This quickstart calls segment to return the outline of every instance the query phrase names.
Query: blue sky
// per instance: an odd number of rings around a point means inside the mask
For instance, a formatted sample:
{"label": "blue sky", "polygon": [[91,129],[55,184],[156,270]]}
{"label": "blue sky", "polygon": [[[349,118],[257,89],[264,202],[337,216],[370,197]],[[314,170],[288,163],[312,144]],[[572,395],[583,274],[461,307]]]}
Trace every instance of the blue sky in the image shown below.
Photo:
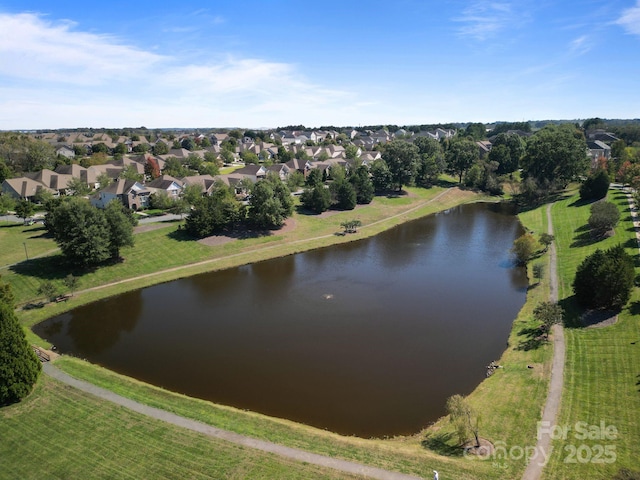
{"label": "blue sky", "polygon": [[299,123],[312,127],[324,125],[415,124],[478,121],[640,117],[640,0],[526,0],[416,1],[412,0],[295,2],[282,0],[260,1],[103,2],[0,0],[0,129],[145,126],[151,128],[174,127],[273,127]]}

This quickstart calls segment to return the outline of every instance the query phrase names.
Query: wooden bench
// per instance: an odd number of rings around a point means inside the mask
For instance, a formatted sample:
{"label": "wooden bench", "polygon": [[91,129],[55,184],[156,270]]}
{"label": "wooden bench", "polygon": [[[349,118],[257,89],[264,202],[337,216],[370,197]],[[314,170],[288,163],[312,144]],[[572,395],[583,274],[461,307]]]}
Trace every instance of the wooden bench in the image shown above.
{"label": "wooden bench", "polygon": [[43,362],[49,362],[50,360],[50,356],[45,352],[41,349],[39,347],[33,346],[33,349],[36,354],[42,363]]}

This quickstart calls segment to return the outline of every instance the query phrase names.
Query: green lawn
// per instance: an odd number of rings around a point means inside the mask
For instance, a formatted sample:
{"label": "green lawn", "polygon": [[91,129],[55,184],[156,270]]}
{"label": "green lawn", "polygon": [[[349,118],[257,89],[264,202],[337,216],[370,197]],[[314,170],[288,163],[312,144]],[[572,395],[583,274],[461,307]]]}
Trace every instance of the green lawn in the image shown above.
{"label": "green lawn", "polygon": [[448,472],[449,478],[464,479],[491,478],[494,471],[489,463],[463,459],[460,455],[452,457],[441,456],[422,447],[419,437],[415,437],[387,440],[362,439],[355,437],[347,437],[288,421],[218,405],[170,392],[123,376],[80,360],[63,356],[55,363],[58,367],[73,376],[90,382],[134,400],[218,427],[253,437],[325,455],[347,459],[386,469],[428,477],[434,469]]}
{"label": "green lawn", "polygon": [[[640,439],[640,333],[639,316],[640,294],[636,288],[628,305],[621,313],[617,324],[599,329],[581,329],[576,321],[582,310],[573,302],[571,285],[577,267],[584,257],[599,248],[604,249],[617,244],[625,245],[627,252],[639,258],[626,197],[620,192],[611,191],[608,198],[619,206],[622,219],[613,237],[594,243],[583,229],[589,215],[589,205],[581,205],[575,196],[557,203],[552,210],[559,256],[559,296],[569,315],[569,327],[565,329],[566,348],[565,383],[558,425],[569,429],[565,438],[553,442],[554,454],[545,472],[545,479],[611,478],[622,467],[640,472],[640,456],[637,450]],[[581,426],[598,427],[593,436],[597,436],[601,422],[618,430],[617,438],[581,438]]]}
{"label": "green lawn", "polygon": [[251,478],[306,479],[313,478],[332,479],[355,478],[332,470],[288,460],[202,435],[149,418],[103,401],[43,376],[30,396],[21,403],[0,409],[0,431],[3,437],[0,443],[1,479],[145,479],[155,478],[172,479]]}
{"label": "green lawn", "polygon": [[30,259],[35,257],[57,249],[57,246],[53,239],[46,235],[46,231],[43,225],[38,223],[31,226],[27,226],[20,223],[0,222],[0,275],[6,275],[8,265],[25,261],[27,254]]}

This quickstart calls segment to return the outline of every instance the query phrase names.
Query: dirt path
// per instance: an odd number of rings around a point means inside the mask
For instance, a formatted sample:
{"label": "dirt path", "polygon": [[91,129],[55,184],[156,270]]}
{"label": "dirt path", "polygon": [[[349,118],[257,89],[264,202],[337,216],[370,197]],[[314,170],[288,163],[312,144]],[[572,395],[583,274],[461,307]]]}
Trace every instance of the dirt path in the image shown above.
{"label": "dirt path", "polygon": [[[77,295],[106,288],[117,285],[139,280],[203,265],[211,264],[232,258],[240,257],[260,251],[262,252],[278,248],[282,245],[280,243],[257,248],[249,252],[243,252],[221,257],[211,259],[158,271],[105,284],[79,291],[75,293]],[[440,193],[430,200],[420,203],[410,209],[397,214],[363,226],[359,229],[365,229],[409,214],[435,201],[452,192],[458,193],[460,189],[454,188],[449,188]],[[333,233],[330,234],[298,240],[289,243],[290,246],[333,237]]]}
{"label": "dirt path", "polygon": [[[551,370],[551,376],[548,394],[542,417],[541,424],[544,428],[538,427],[536,450],[537,454],[532,457],[523,475],[522,480],[537,480],[541,477],[544,464],[544,459],[548,457],[551,445],[550,428],[555,425],[561,401],[564,375],[565,348],[563,325],[554,325],[552,329],[554,352]],[[550,284],[549,300],[556,303],[558,299],[557,254],[554,240],[550,246],[550,270],[549,274]],[[553,228],[551,212],[552,204],[547,206],[548,228],[548,233],[553,235]]]}
{"label": "dirt path", "polygon": [[46,374],[59,381],[90,394],[146,416],[232,443],[270,453],[283,457],[344,472],[349,474],[382,480],[420,480],[419,477],[389,471],[353,462],[316,454],[266,441],[256,439],[218,428],[159,409],[142,404],[68,375],[49,363],[45,363],[43,367]]}

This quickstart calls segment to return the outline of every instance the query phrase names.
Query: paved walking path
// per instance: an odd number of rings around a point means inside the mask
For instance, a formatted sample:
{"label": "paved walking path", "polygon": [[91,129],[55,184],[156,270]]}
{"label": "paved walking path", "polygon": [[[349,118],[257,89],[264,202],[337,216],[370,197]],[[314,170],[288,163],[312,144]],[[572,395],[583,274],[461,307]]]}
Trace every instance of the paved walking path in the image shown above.
{"label": "paved walking path", "polygon": [[212,437],[298,461],[338,470],[350,474],[381,480],[422,480],[418,477],[389,471],[353,462],[316,454],[245,436],[218,428],[131,400],[89,383],[72,377],[61,371],[50,363],[43,363],[43,369],[46,374],[57,380],[80,390],[144,415]]}
{"label": "paved walking path", "polygon": [[[551,376],[548,394],[541,421],[546,428],[555,425],[561,401],[564,375],[565,349],[564,334],[562,325],[553,325],[552,330],[554,352],[551,370]],[[551,445],[550,428],[538,429],[536,449],[537,454],[532,457],[523,475],[522,480],[537,480],[541,477],[545,458],[549,457]],[[554,240],[550,246],[550,270],[549,274],[550,284],[549,300],[556,303],[558,299],[557,260],[557,254]],[[548,228],[548,233],[553,235],[553,228],[551,210],[553,204],[547,206]]]}

